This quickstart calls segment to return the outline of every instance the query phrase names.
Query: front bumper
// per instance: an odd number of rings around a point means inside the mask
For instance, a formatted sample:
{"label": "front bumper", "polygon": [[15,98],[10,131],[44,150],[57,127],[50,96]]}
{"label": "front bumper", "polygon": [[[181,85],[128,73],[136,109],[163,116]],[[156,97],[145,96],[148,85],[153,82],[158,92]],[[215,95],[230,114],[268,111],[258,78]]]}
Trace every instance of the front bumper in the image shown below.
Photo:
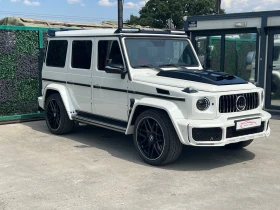
{"label": "front bumper", "polygon": [[[186,145],[199,146],[223,146],[228,144],[233,143],[255,139],[263,137],[269,137],[270,133],[269,121],[272,115],[262,110],[260,113],[248,116],[231,117],[227,116],[221,116],[220,118],[213,120],[196,120],[186,121],[182,120],[177,122],[178,127],[180,135],[179,136],[182,143]],[[261,118],[262,124],[260,127],[256,127],[245,130],[239,131],[235,130],[236,121],[249,119],[253,118]]]}

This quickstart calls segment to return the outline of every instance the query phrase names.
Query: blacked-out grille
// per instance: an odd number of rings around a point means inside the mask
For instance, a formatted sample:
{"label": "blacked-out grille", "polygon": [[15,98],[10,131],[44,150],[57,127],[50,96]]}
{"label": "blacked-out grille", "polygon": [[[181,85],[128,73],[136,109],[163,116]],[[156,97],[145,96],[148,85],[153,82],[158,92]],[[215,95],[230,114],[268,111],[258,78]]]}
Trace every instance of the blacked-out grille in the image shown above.
{"label": "blacked-out grille", "polygon": [[[220,96],[219,103],[219,112],[222,113],[229,113],[243,111],[251,110],[257,108],[259,105],[259,96],[257,92],[253,93],[249,93],[230,95],[226,95]],[[237,107],[237,98],[240,96],[244,96],[246,100],[246,105],[244,109],[245,110],[238,110]]]}
{"label": "blacked-out grille", "polygon": [[197,141],[220,141],[222,138],[222,129],[220,127],[217,127],[213,128],[193,128],[192,131],[192,135],[194,140]]}
{"label": "blacked-out grille", "polygon": [[226,138],[230,138],[242,136],[253,134],[260,133],[264,131],[264,127],[265,123],[263,122],[262,122],[260,127],[257,127],[243,130],[239,130],[237,131],[235,126],[229,127],[227,129]]}

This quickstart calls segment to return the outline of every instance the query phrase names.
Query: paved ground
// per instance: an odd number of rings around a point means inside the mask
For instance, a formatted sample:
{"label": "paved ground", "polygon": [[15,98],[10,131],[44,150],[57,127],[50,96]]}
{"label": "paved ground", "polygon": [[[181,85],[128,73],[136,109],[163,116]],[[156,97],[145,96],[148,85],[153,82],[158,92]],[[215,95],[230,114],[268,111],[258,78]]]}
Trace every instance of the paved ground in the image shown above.
{"label": "paved ground", "polygon": [[43,121],[0,126],[0,210],[14,209],[19,210],[60,209],[152,209],[195,209],[199,210],[208,209],[251,209],[258,210],[279,209],[280,203],[280,130],[280,120],[272,120],[271,125],[273,134],[269,138],[256,141],[245,150],[233,152],[219,148],[201,148],[185,147],[181,158],[174,164],[160,168],[152,167],[142,163],[135,151],[131,137],[127,137],[119,133],[95,127],[81,127],[76,133],[61,137],[50,135]]}

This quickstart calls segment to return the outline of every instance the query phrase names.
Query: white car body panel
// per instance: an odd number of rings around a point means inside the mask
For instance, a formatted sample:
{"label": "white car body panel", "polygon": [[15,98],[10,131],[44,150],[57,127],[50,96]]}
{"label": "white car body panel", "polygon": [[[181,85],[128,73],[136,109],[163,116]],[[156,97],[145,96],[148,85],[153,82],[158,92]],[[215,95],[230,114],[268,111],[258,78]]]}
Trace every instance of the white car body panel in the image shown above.
{"label": "white car body panel", "polygon": [[64,104],[66,110],[70,119],[72,119],[72,116],[75,112],[76,108],[73,104],[71,100],[71,98],[66,86],[64,85],[52,83],[48,85],[47,85],[45,89],[44,90],[43,95],[41,98],[41,108],[45,109],[44,105],[46,100],[45,95],[45,94],[48,90],[52,90],[57,91],[60,95]]}
{"label": "white car body panel", "polygon": [[[111,120],[127,123],[127,127],[122,131],[126,134],[133,134],[134,125],[131,123],[137,107],[142,106],[164,110],[168,115],[182,144],[196,146],[223,146],[230,143],[245,141],[254,138],[258,138],[270,135],[270,130],[268,122],[272,115],[263,110],[263,106],[264,98],[262,98],[263,90],[250,83],[245,84],[223,85],[218,85],[160,76],[156,76],[159,70],[152,68],[144,68],[138,69],[132,68],[128,58],[127,50],[122,36],[115,35],[113,29],[107,30],[86,30],[76,31],[56,32],[56,38],[48,38],[59,40],[68,40],[68,46],[72,39],[83,40],[93,40],[93,46],[92,61],[90,70],[76,70],[69,67],[71,56],[71,47],[68,47],[65,68],[48,67],[44,61],[42,75],[43,79],[42,88],[42,95],[38,99],[40,107],[44,109],[46,91],[51,90],[56,91],[60,94],[70,119],[73,120],[79,111]],[[125,69],[128,71],[123,78],[118,74],[111,74],[99,70],[97,65],[98,61],[98,40],[118,40],[122,47],[122,55],[125,62]],[[220,113],[219,108],[219,101],[221,96],[248,93],[254,92],[258,92],[258,107],[245,111],[236,112]],[[250,119],[248,118],[261,118],[264,125],[264,131],[256,133],[228,138],[226,133],[228,127],[235,126],[236,120]],[[217,127],[222,128],[222,139],[218,141],[194,141],[193,136],[193,128],[212,128]],[[197,100],[207,97],[209,101],[209,108],[203,112],[197,109]],[[202,70],[202,65],[198,62],[198,65],[188,69],[195,71]],[[185,39],[184,35],[163,35],[166,37]],[[193,87],[198,92],[187,93],[183,89]],[[178,68],[162,68],[163,71],[170,71],[175,70]],[[74,85],[68,84],[69,80],[80,85]],[[153,34],[149,34],[148,36],[156,37],[159,35]],[[148,34],[136,34],[143,37]],[[158,89],[166,91],[166,93],[159,92]],[[127,34],[127,36],[137,36],[134,34]],[[181,70],[187,70],[187,68],[182,67]],[[195,58],[199,60],[197,55],[195,53]],[[190,45],[193,51],[194,53],[194,47]],[[115,125],[115,129],[120,127]],[[133,99],[134,103],[130,104]]]}

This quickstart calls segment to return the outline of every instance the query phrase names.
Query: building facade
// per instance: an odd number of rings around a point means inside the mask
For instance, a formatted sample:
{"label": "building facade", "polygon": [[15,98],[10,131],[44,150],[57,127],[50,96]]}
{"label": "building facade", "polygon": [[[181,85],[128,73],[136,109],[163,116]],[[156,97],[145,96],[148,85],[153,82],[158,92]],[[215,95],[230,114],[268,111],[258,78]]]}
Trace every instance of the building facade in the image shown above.
{"label": "building facade", "polygon": [[280,112],[280,11],[267,11],[263,12],[258,12],[242,13],[202,16],[185,17],[184,29],[190,37],[193,44],[198,54],[201,61],[206,69],[211,69],[225,72],[239,76],[265,89],[265,109],[271,111]]}

